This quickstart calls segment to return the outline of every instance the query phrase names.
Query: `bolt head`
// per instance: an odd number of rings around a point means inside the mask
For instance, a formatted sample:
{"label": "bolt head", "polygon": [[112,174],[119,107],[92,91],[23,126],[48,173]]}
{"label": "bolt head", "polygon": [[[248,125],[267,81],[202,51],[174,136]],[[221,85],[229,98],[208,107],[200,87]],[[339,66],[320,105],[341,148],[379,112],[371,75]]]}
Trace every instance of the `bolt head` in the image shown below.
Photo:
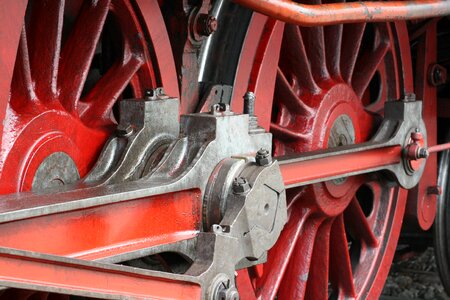
{"label": "bolt head", "polygon": [[144,97],[145,95],[145,99],[150,100],[163,99],[168,97],[165,94],[164,88],[162,87],[157,87],[159,88],[151,89],[146,89],[145,92]]}
{"label": "bolt head", "polygon": [[411,139],[415,142],[417,142],[423,140],[423,135],[420,131],[419,132],[417,128],[416,131],[412,132],[411,135]]}
{"label": "bolt head", "polygon": [[217,30],[218,26],[218,22],[216,18],[207,14],[201,14],[198,16],[197,23],[197,33],[203,36],[208,36],[215,32]]}
{"label": "bolt head", "polygon": [[260,149],[257,153],[255,159],[257,164],[261,166],[265,166],[269,165],[272,161],[272,159],[268,150],[264,149]]}
{"label": "bolt head", "polygon": [[438,64],[434,64],[430,67],[429,76],[429,83],[434,86],[439,86],[445,84],[447,80],[447,72],[446,68]]}
{"label": "bolt head", "polygon": [[428,149],[424,148],[419,148],[418,151],[418,156],[417,154],[418,159],[425,159],[429,157],[429,153]]}
{"label": "bolt head", "polygon": [[237,194],[242,194],[247,192],[250,190],[250,186],[246,179],[242,177],[238,177],[234,179],[234,180],[232,188],[234,193]]}
{"label": "bolt head", "polygon": [[221,113],[230,112],[230,108],[228,104],[222,103],[216,103],[211,106],[211,110],[210,110],[212,114],[217,113]]}

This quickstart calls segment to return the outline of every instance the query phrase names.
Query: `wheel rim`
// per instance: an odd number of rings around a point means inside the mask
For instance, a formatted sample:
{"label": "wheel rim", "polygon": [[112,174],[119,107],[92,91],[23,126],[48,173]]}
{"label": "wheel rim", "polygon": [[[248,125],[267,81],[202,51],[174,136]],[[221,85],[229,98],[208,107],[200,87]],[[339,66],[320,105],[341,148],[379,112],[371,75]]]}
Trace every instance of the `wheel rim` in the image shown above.
{"label": "wheel rim", "polygon": [[[387,183],[380,177],[372,175],[339,180],[288,191],[289,219],[276,245],[269,252],[266,264],[238,272],[238,281],[240,292],[246,298],[312,299],[376,297],[380,294],[391,263],[401,226],[406,200],[406,192]],[[381,119],[384,103],[389,100],[400,98],[399,90],[411,84],[407,75],[403,81],[395,67],[400,59],[396,51],[409,51],[409,46],[395,40],[395,26],[384,24],[349,24],[325,27],[305,28],[289,25],[285,27],[277,76],[272,116],[271,131],[274,136],[274,155],[278,156],[367,141],[374,134]]]}
{"label": "wheel rim", "polygon": [[[434,227],[434,245],[436,257],[436,263],[442,283],[447,293],[450,293],[450,288],[449,251],[450,247],[449,242],[450,233],[448,229],[450,217],[450,211],[448,208],[448,204],[450,197],[449,193],[450,191],[449,187],[450,183],[448,176],[448,171],[450,163],[450,151],[445,151],[440,154],[439,163],[439,168],[438,185],[442,187],[442,193],[439,197],[437,203],[437,212]],[[446,134],[447,138],[450,137],[450,134]]]}
{"label": "wheel rim", "polygon": [[[161,79],[161,74],[151,59],[147,42],[148,33],[141,23],[141,16],[128,0],[88,1],[57,1],[42,0],[29,2],[22,32],[12,80],[10,100],[0,104],[5,114],[0,161],[0,193],[6,193],[43,188],[72,182],[83,176],[89,171],[116,123],[113,112],[113,105],[123,97],[141,97],[147,88],[154,88]],[[162,22],[157,30],[166,30]]]}

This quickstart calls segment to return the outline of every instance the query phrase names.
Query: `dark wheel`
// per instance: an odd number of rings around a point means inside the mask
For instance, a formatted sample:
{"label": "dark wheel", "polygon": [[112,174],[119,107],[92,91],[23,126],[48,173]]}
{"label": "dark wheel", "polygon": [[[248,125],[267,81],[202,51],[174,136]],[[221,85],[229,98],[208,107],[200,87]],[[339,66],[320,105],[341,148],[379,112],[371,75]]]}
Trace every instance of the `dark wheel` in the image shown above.
{"label": "dark wheel", "polygon": [[450,151],[441,152],[439,163],[438,185],[442,187],[442,194],[438,197],[437,206],[437,212],[434,227],[434,237],[436,261],[441,280],[442,283],[447,293],[450,294],[450,233],[449,229],[450,227],[450,186],[449,176],[450,156]]}

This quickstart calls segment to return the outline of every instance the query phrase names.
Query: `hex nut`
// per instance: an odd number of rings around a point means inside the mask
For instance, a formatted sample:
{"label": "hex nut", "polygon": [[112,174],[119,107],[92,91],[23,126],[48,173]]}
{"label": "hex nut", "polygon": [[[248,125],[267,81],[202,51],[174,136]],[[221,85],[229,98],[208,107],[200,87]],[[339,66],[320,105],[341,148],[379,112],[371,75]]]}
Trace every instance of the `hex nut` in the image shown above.
{"label": "hex nut", "polygon": [[272,159],[268,150],[264,149],[260,149],[257,153],[255,157],[256,163],[261,166],[265,166],[269,165],[272,161]]}
{"label": "hex nut", "polygon": [[250,190],[250,186],[246,179],[242,177],[238,177],[234,179],[234,180],[232,188],[234,193],[237,194],[242,194],[247,192]]}

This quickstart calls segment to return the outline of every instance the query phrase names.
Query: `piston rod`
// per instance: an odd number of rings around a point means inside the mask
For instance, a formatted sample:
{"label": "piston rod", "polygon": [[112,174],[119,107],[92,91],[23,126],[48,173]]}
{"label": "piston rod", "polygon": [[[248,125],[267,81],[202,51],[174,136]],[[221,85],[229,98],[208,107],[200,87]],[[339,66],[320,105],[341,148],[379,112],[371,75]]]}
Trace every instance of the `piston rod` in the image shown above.
{"label": "piston rod", "polygon": [[335,3],[313,5],[305,4],[301,4],[288,0],[234,0],[235,2],[258,12],[282,21],[302,26],[320,26],[344,23],[371,22],[382,22],[418,19],[443,16],[450,14],[450,1],[446,0],[395,1],[359,2]]}

